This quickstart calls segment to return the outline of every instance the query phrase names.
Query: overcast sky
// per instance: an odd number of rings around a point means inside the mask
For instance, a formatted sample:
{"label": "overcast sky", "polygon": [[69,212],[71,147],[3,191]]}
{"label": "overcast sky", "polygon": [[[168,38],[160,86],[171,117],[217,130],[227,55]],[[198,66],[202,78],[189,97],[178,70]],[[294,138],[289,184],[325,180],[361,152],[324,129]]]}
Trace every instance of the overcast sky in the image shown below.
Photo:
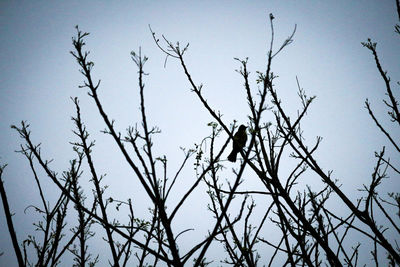
{"label": "overcast sky", "polygon": [[[292,31],[297,23],[297,31],[293,43],[278,56],[273,64],[273,72],[279,76],[275,82],[278,94],[293,117],[300,105],[297,95],[296,75],[307,94],[317,96],[303,125],[307,140],[311,146],[317,135],[324,138],[317,157],[325,170],[333,170],[347,193],[358,194],[356,190],[369,181],[375,159],[373,152],[388,144],[363,108],[365,99],[369,98],[373,106],[389,126],[381,100],[384,96],[384,85],[375,67],[371,53],[359,44],[368,38],[377,41],[383,67],[396,82],[400,73],[398,36],[394,33],[396,17],[394,0],[368,1],[267,1],[117,1],[113,3],[104,1],[0,1],[0,162],[9,164],[3,176],[20,243],[33,229],[30,219],[34,210],[23,211],[30,204],[39,204],[28,162],[19,154],[14,153],[21,141],[10,126],[26,119],[31,124],[32,138],[37,143],[42,143],[42,153],[47,159],[54,158],[53,168],[60,173],[68,167],[68,160],[74,156],[69,142],[75,140],[71,131],[73,124],[70,118],[74,113],[74,107],[70,97],[79,97],[82,105],[82,115],[92,137],[96,139],[95,158],[101,173],[107,173],[111,190],[123,199],[139,193],[127,189],[125,182],[133,178],[125,172],[126,167],[109,137],[99,133],[105,127],[85,89],[77,88],[83,81],[78,66],[69,52],[72,48],[71,39],[76,33],[75,25],[90,33],[86,46],[95,65],[93,72],[94,77],[103,81],[98,93],[110,117],[116,119],[116,127],[122,131],[139,121],[137,77],[136,67],[130,58],[130,51],[139,49],[150,58],[146,66],[146,99],[149,122],[161,128],[162,134],[154,140],[158,155],[167,155],[173,173],[182,158],[179,147],[192,147],[208,134],[210,129],[207,125],[212,119],[192,92],[178,63],[171,58],[164,69],[165,57],[153,42],[148,25],[158,34],[163,34],[170,40],[191,43],[185,59],[196,83],[203,83],[203,92],[210,105],[221,111],[227,124],[234,120],[247,124],[248,110],[241,78],[234,70],[240,68],[234,58],[249,58],[249,69],[254,82],[256,70],[264,70],[266,54],[270,38],[268,14],[273,12],[275,19],[276,44],[281,43]],[[0,251],[5,253],[0,258],[0,266],[12,266],[16,264],[1,207],[0,226]],[[203,204],[203,210],[192,214],[193,224],[207,212]],[[399,188],[400,181],[392,182],[386,188]],[[204,192],[199,192],[199,196],[205,198],[203,202],[208,203]],[[49,183],[48,194],[53,194]]]}

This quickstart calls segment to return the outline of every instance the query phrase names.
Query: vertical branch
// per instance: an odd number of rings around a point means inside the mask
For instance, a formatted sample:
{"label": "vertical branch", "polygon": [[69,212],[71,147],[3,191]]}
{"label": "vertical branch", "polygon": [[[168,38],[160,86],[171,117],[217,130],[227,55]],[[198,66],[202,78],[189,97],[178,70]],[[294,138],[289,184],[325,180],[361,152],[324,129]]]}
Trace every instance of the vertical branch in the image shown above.
{"label": "vertical branch", "polygon": [[390,103],[389,103],[384,100],[384,102],[391,110],[388,112],[393,121],[397,122],[400,126],[400,113],[398,107],[398,103],[396,99],[393,94],[390,83],[390,78],[387,74],[387,72],[383,70],[377,53],[376,48],[377,43],[375,43],[371,42],[371,39],[368,39],[367,42],[362,42],[362,45],[371,51],[374,57],[375,63],[380,75],[384,81],[386,88],[386,92],[389,97]]}
{"label": "vertical branch", "polygon": [[158,181],[155,168],[155,163],[154,158],[152,154],[152,143],[150,135],[154,129],[150,131],[147,124],[147,120],[145,111],[144,94],[144,89],[145,85],[143,81],[143,75],[145,75],[143,68],[148,58],[145,56],[142,57],[141,53],[141,49],[139,47],[139,55],[132,51],[131,53],[132,59],[138,67],[139,79],[140,102],[140,106],[142,118],[142,124],[144,132],[144,139],[146,143],[146,149],[145,151],[148,157],[151,169],[151,173],[150,174],[153,178],[153,186],[154,186],[153,190],[159,192],[159,188]]}
{"label": "vertical branch", "polygon": [[[74,239],[78,237],[79,245],[79,251],[75,250],[74,248],[69,250],[76,256],[75,260],[78,262],[79,266],[84,266],[94,264],[97,262],[98,257],[94,258],[93,262],[90,263],[91,255],[88,251],[87,241],[90,237],[94,236],[94,233],[90,231],[90,227],[93,224],[91,215],[86,215],[84,210],[80,207],[84,205],[84,201],[86,198],[80,185],[78,180],[83,172],[80,169],[84,155],[84,153],[78,149],[78,147],[74,146],[74,151],[78,154],[78,159],[72,160],[70,169],[67,173],[67,179],[71,184],[71,191],[76,200],[81,204],[79,205],[73,205],[78,214],[78,224],[75,229],[70,229],[74,234],[73,238],[70,240],[71,244]],[[93,203],[93,207],[92,210],[95,210],[97,206],[96,198]]]}
{"label": "vertical branch", "polygon": [[73,144],[82,148],[87,160],[92,176],[92,180],[95,187],[96,195],[96,200],[99,204],[101,212],[102,218],[105,223],[103,226],[106,232],[109,246],[113,257],[114,266],[119,266],[118,260],[118,256],[116,250],[111,228],[108,226],[109,222],[108,216],[106,210],[106,206],[103,199],[103,190],[100,185],[101,178],[99,178],[95,169],[93,161],[91,155],[92,148],[95,144],[92,142],[88,144],[87,141],[89,135],[86,130],[86,128],[81,120],[80,110],[79,103],[77,97],[73,100],[76,107],[76,112],[77,114],[75,118],[72,118],[79,132],[73,131],[80,139],[80,143]]}
{"label": "vertical branch", "polygon": [[131,53],[133,61],[135,62],[139,70],[139,80],[141,111],[142,119],[142,123],[144,131],[144,138],[146,143],[146,147],[145,151],[148,157],[150,164],[151,169],[151,173],[150,173],[153,178],[153,186],[154,202],[158,208],[160,218],[166,233],[169,245],[169,248],[172,254],[176,266],[181,266],[182,264],[180,258],[178,249],[171,226],[171,221],[167,215],[165,203],[166,199],[162,199],[162,193],[160,189],[159,181],[156,174],[155,164],[155,160],[152,154],[152,143],[150,135],[154,132],[154,129],[150,130],[147,125],[147,121],[145,112],[144,95],[144,88],[143,77],[144,73],[143,68],[144,65],[147,60],[147,57],[141,55],[141,50],[139,50],[139,55],[137,55],[133,52]]}
{"label": "vertical branch", "polygon": [[20,248],[18,244],[18,242],[17,238],[12,219],[12,215],[10,211],[10,209],[7,198],[2,177],[3,171],[6,166],[7,165],[1,165],[0,168],[0,193],[2,200],[6,219],[9,232],[17,259],[19,267],[25,266],[25,265]]}

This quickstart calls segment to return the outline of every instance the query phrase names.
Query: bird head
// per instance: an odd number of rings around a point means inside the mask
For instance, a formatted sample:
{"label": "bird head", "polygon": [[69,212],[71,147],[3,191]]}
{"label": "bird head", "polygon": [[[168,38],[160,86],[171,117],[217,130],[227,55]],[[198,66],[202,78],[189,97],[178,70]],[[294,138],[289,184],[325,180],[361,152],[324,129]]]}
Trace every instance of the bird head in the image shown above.
{"label": "bird head", "polygon": [[241,126],[240,124],[238,131],[243,131],[248,127],[242,124]]}

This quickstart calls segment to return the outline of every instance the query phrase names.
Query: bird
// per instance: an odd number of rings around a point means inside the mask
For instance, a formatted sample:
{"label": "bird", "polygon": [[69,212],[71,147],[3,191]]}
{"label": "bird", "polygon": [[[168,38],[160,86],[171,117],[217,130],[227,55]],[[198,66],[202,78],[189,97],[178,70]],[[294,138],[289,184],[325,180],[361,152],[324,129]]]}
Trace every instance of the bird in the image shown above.
{"label": "bird", "polygon": [[237,154],[242,150],[246,143],[247,139],[246,126],[242,125],[241,124],[238,130],[233,137],[233,148],[231,153],[229,154],[228,159],[228,160],[232,162],[236,162]]}

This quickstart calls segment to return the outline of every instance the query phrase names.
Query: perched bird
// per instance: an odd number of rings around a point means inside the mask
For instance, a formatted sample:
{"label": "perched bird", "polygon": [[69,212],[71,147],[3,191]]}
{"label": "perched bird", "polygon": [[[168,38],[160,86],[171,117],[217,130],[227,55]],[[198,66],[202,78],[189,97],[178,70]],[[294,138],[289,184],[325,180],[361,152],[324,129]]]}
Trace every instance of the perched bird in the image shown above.
{"label": "perched bird", "polygon": [[241,124],[238,130],[235,134],[233,138],[233,148],[231,153],[229,154],[228,159],[228,160],[232,162],[236,162],[237,154],[242,150],[246,143],[247,139],[246,126],[242,125]]}

